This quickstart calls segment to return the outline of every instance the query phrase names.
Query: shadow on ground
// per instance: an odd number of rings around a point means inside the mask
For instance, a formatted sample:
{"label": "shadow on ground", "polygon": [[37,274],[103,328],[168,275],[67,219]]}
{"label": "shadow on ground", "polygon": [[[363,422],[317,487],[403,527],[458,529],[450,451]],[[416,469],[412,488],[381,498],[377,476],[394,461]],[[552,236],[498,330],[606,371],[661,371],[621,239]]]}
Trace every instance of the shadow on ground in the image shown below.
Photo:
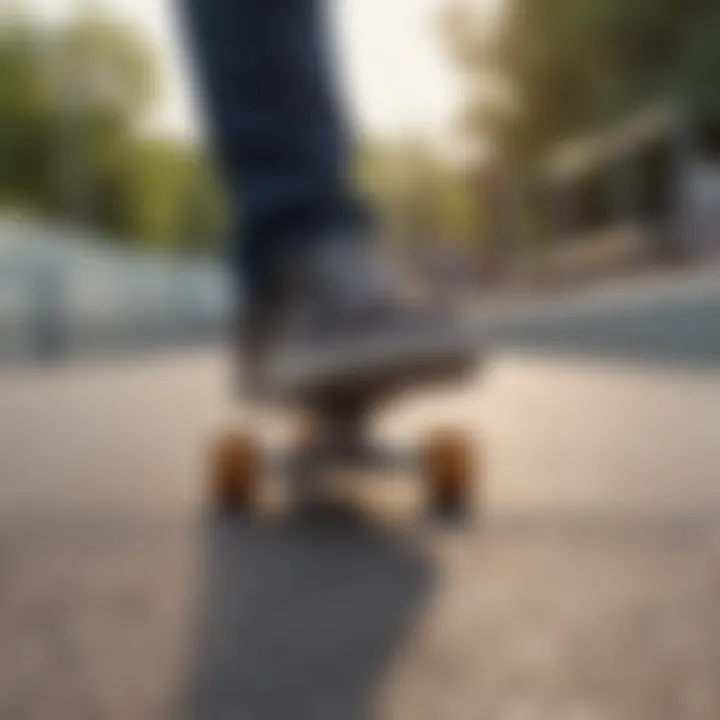
{"label": "shadow on ground", "polygon": [[409,538],[373,527],[360,518],[344,518],[328,523],[305,524],[289,521],[275,525],[209,520],[205,527],[204,565],[191,670],[185,716],[193,720],[232,718],[343,720],[371,717],[374,697],[391,664],[410,635],[435,587],[435,570]]}

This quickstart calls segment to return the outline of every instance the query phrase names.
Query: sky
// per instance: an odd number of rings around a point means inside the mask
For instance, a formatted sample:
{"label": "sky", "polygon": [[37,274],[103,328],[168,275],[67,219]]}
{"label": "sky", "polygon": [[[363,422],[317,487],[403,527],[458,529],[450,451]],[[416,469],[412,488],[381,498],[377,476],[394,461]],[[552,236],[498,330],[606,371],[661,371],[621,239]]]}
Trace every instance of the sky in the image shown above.
{"label": "sky", "polygon": [[[346,102],[351,115],[364,133],[376,136],[393,136],[410,133],[436,139],[447,132],[460,105],[462,89],[458,77],[444,51],[435,20],[444,0],[333,0],[334,36]],[[164,95],[153,115],[150,124],[154,131],[193,138],[202,134],[202,124],[194,97],[187,55],[184,51],[175,10],[177,0],[95,0],[94,4],[107,7],[111,12],[138,23],[156,45],[163,69]],[[82,0],[32,0],[38,12],[47,17],[58,17]]]}

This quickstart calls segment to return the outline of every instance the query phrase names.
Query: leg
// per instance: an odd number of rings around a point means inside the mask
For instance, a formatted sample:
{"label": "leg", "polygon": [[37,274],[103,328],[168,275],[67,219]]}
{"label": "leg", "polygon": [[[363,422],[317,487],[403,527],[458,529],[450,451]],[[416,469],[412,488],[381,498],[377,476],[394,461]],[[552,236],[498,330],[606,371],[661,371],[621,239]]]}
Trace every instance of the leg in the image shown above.
{"label": "leg", "polygon": [[236,267],[244,273],[243,282],[258,294],[273,290],[273,281],[281,263],[292,264],[298,253],[306,253],[308,244],[327,235],[347,235],[367,222],[365,210],[351,193],[347,186],[348,138],[337,107],[332,85],[331,66],[322,14],[322,0],[184,0],[199,67],[217,156],[227,184],[235,228],[231,250]]}
{"label": "leg", "polygon": [[[374,257],[368,212],[348,188],[348,136],[334,100],[331,66],[323,23],[322,0],[181,0],[185,5],[206,97],[216,153],[225,178],[234,220],[233,263],[245,297],[242,339],[246,388],[257,397],[288,393],[292,388],[314,382],[313,378],[296,370],[309,367],[292,353],[309,350],[313,359],[328,359],[332,370],[338,358],[370,344],[381,347],[390,342],[398,362],[417,354],[417,339],[435,357],[439,329],[448,332],[448,321],[432,313],[417,319],[398,300],[403,283],[388,270],[385,258]],[[459,352],[453,347],[446,353],[455,357]]]}

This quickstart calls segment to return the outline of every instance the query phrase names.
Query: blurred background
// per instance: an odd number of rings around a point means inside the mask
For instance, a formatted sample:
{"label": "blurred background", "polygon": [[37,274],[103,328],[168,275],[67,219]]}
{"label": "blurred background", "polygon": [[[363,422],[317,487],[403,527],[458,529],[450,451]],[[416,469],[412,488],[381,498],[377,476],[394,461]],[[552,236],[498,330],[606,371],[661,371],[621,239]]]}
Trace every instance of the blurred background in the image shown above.
{"label": "blurred background", "polygon": [[[496,284],[558,284],[624,272],[657,263],[698,262],[715,256],[720,192],[716,84],[718,13],[712,1],[679,7],[670,2],[632,4],[583,0],[571,9],[560,3],[412,1],[385,11],[348,0],[335,6],[338,51],[349,107],[358,127],[357,178],[382,208],[389,239],[440,280],[478,292]],[[134,322],[140,337],[190,337],[220,315],[223,301],[213,269],[222,252],[226,207],[205,148],[203,127],[177,17],[170,3],[34,2],[4,3],[1,37],[3,140],[0,185],[3,291],[2,356],[28,352],[28,342],[42,348],[112,343],[113,325],[127,343]],[[144,323],[131,315],[144,302]]]}
{"label": "blurred background", "polygon": [[[720,196],[720,126],[716,86],[718,11],[710,0],[681,5],[670,1],[627,3],[583,0],[570,8],[561,2],[407,0],[387,10],[349,0],[334,5],[337,52],[352,118],[357,126],[357,177],[382,210],[388,240],[441,283],[473,293],[503,285],[552,286],[608,276],[658,264],[698,262],[715,257]],[[187,339],[221,321],[223,298],[214,267],[222,256],[226,207],[205,148],[203,123],[175,8],[168,2],[4,2],[0,40],[2,138],[0,180],[2,303],[2,357],[78,347],[129,342],[136,325],[138,338]]]}
{"label": "blurred background", "polygon": [[720,524],[720,5],[714,0],[339,0],[331,4],[340,73],[356,135],[356,179],[383,212],[383,240],[461,306],[476,328],[485,361],[465,384],[386,406],[376,428],[389,441],[416,443],[437,422],[463,429],[473,438],[477,463],[477,524],[449,533],[419,521],[417,482],[371,482],[351,491],[362,522],[306,529],[289,523],[227,524],[204,518],[204,464],[208,440],[238,415],[274,443],[288,438],[290,420],[232,405],[223,340],[231,307],[223,263],[227,207],[207,150],[203,115],[175,4],[169,0],[0,0],[0,719],[71,718],[234,718],[336,720],[355,717],[490,720],[714,720],[720,716]]}

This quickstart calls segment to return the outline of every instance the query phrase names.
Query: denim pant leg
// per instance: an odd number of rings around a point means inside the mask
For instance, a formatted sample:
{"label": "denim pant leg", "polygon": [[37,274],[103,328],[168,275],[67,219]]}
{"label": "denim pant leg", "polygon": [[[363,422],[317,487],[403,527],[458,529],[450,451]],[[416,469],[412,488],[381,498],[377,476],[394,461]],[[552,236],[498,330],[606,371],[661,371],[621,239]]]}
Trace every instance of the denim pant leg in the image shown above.
{"label": "denim pant leg", "polygon": [[367,210],[348,187],[349,148],[346,127],[336,103],[325,24],[324,0],[182,0],[204,98],[215,153],[226,183],[234,228],[231,253],[241,275],[251,290],[267,287],[280,264],[290,263],[312,243],[328,235],[349,236],[369,222]]}

